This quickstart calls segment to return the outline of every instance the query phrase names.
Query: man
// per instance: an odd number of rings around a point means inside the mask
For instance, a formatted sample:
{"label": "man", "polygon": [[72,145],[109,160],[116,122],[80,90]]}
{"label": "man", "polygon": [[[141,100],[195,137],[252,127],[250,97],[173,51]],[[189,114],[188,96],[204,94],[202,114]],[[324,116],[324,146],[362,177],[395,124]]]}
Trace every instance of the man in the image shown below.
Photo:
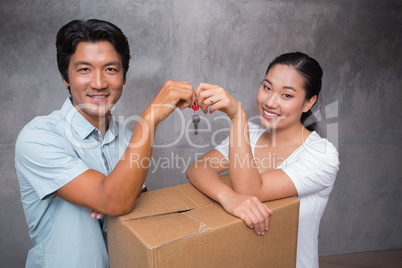
{"label": "man", "polygon": [[[64,83],[70,91],[70,95],[60,110],[54,112],[47,116],[37,117],[24,127],[17,139],[15,161],[23,206],[34,247],[28,252],[26,267],[108,267],[105,220],[102,214],[109,215],[121,215],[131,211],[144,183],[148,169],[129,162],[132,156],[150,159],[152,152],[152,142],[156,127],[176,108],[184,109],[191,106],[195,100],[193,87],[189,83],[169,81],[165,83],[157,95],[141,116],[132,134],[128,130],[113,119],[110,112],[113,106],[119,99],[126,81],[126,75],[129,65],[130,53],[127,39],[118,27],[106,21],[95,20],[81,21],[75,20],[65,25],[58,31],[56,44],[58,66]],[[92,213],[91,218],[88,214],[89,208]]]}

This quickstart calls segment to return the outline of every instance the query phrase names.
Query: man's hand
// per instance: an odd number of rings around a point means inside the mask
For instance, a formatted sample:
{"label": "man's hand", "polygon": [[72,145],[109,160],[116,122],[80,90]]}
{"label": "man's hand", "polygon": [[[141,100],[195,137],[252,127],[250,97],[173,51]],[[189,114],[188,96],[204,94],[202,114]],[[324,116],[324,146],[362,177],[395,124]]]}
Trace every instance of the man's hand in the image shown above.
{"label": "man's hand", "polygon": [[101,219],[103,216],[103,214],[97,212],[89,208],[88,207],[88,211],[90,212],[90,217],[92,218]]}
{"label": "man's hand", "polygon": [[184,109],[192,106],[196,99],[196,98],[193,86],[186,81],[167,81],[165,83],[148,108],[150,108],[151,116],[155,123],[159,123],[164,120],[173,112],[175,108]]}

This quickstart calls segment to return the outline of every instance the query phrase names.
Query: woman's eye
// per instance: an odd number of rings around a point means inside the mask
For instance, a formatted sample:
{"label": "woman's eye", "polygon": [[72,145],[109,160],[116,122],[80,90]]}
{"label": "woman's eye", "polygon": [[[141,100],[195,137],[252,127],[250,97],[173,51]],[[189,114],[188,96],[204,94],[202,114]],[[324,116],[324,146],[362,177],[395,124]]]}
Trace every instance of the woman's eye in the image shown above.
{"label": "woman's eye", "polygon": [[267,86],[264,86],[265,91],[266,90],[270,90],[271,89]]}
{"label": "woman's eye", "polygon": [[289,94],[284,94],[283,96],[286,98],[292,98],[293,96]]}

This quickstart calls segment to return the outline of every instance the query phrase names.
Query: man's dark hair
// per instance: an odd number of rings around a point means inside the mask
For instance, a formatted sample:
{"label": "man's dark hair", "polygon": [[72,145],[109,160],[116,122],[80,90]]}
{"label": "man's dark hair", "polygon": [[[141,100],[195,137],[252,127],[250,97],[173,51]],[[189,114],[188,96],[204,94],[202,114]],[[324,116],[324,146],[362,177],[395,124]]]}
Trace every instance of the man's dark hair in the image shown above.
{"label": "man's dark hair", "polygon": [[56,40],[57,60],[58,68],[64,80],[69,83],[68,70],[69,63],[71,56],[75,53],[77,46],[80,42],[97,43],[95,42],[106,41],[110,42],[121,57],[123,66],[124,80],[129,67],[130,54],[130,50],[127,38],[117,26],[109,22],[95,19],[91,19],[86,21],[82,20],[73,20],[62,27],[57,34]]}

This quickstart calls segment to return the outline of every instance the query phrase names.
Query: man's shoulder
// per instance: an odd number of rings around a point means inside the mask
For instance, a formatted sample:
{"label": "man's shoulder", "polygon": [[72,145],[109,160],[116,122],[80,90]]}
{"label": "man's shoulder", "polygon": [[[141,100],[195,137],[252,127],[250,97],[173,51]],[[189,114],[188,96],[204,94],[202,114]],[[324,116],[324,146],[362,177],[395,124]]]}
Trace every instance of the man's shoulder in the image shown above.
{"label": "man's shoulder", "polygon": [[57,139],[63,139],[64,133],[63,128],[64,121],[63,116],[59,110],[57,110],[46,116],[38,116],[34,118],[28,123],[25,125],[18,135],[16,143],[16,150],[21,146],[26,146],[29,144],[34,143],[39,144],[37,143],[44,144],[51,143]]}
{"label": "man's shoulder", "polygon": [[54,111],[48,115],[42,116],[37,116],[27,123],[21,131],[20,134],[23,133],[27,132],[32,133],[38,132],[55,131],[55,130],[64,120],[64,118],[60,110],[56,110]]}

